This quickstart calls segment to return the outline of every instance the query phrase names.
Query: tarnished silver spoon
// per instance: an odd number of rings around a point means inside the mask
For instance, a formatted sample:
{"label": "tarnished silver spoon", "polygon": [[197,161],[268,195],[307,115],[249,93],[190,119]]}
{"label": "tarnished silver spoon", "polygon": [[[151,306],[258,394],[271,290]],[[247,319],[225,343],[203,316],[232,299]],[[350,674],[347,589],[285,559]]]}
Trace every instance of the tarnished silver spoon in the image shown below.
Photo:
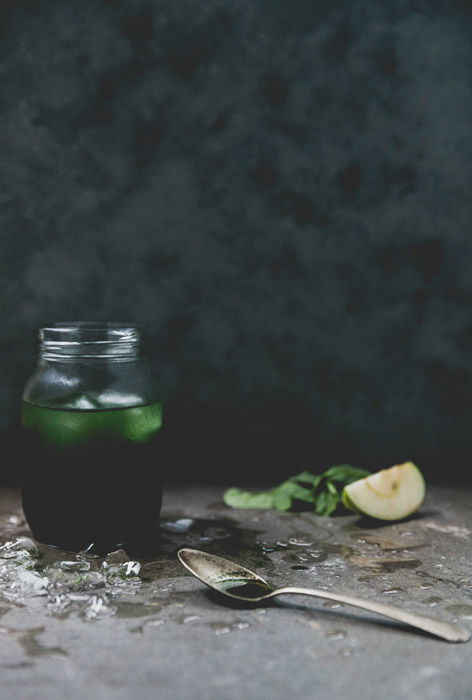
{"label": "tarnished silver spoon", "polygon": [[261,601],[284,594],[306,595],[347,604],[373,612],[427,632],[450,642],[468,642],[471,636],[469,630],[461,626],[426,617],[385,604],[341,594],[311,588],[291,587],[274,588],[264,579],[255,573],[226,559],[194,549],[184,548],[178,551],[179,560],[189,571],[206,585],[222,594],[234,599],[255,602]]}

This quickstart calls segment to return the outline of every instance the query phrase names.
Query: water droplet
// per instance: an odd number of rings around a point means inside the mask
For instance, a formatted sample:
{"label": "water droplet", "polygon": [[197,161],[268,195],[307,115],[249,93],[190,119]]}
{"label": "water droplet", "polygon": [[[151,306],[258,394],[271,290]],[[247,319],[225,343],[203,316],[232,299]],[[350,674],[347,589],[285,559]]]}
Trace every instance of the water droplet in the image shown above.
{"label": "water droplet", "polygon": [[333,641],[345,639],[347,633],[343,630],[339,629],[331,629],[333,630],[328,630],[325,635],[328,638]]}
{"label": "water droplet", "polygon": [[446,607],[445,609],[457,616],[466,619],[472,619],[472,605],[460,604],[454,604]]}
{"label": "water droplet", "polygon": [[441,597],[437,596],[431,596],[427,598],[426,598],[424,602],[426,602],[431,605],[435,605],[441,602],[442,602],[443,599]]}
{"label": "water droplet", "polygon": [[413,533],[408,534],[410,538],[407,542],[404,533],[394,534],[392,536],[391,528],[383,528],[377,532],[362,532],[352,536],[361,542],[378,546],[383,550],[394,552],[401,549],[410,549],[419,547],[424,544],[424,538],[418,536],[410,537]]}
{"label": "water droplet", "polygon": [[324,549],[314,549],[308,551],[309,556],[316,561],[323,561],[327,556],[327,551]]}
{"label": "water droplet", "polygon": [[267,543],[261,545],[262,551],[265,553],[271,553],[277,550],[277,546],[274,544],[267,544]]}
{"label": "water droplet", "polygon": [[201,618],[197,615],[193,615],[186,617],[182,620],[184,624],[188,623],[193,622],[200,619]]}
{"label": "water droplet", "polygon": [[231,630],[229,626],[228,626],[216,624],[212,626],[216,635],[221,635],[229,633]]}
{"label": "water droplet", "polygon": [[396,594],[401,592],[404,590],[401,588],[389,588],[382,590],[382,593],[385,594]]}
{"label": "water droplet", "polygon": [[214,527],[212,526],[205,529],[204,535],[211,539],[216,540],[226,539],[230,537],[231,533],[225,528],[221,527]]}
{"label": "water droplet", "polygon": [[344,648],[339,651],[339,655],[343,657],[350,657],[352,654],[352,649],[350,648]]}
{"label": "water droplet", "polygon": [[340,608],[343,606],[339,603],[334,601],[326,601],[323,603],[323,607],[325,608],[334,609]]}
{"label": "water droplet", "polygon": [[151,626],[160,626],[164,624],[165,624],[164,620],[152,620],[145,623],[146,627]]}
{"label": "water droplet", "polygon": [[276,543],[263,541],[259,543],[264,553],[270,553],[282,550],[282,549],[286,549],[287,545],[286,543],[274,542]]}
{"label": "water droplet", "polygon": [[250,627],[250,623],[248,622],[236,622],[235,625],[236,628],[242,630]]}
{"label": "water droplet", "polygon": [[313,545],[313,542],[293,537],[288,539],[288,544],[301,547],[308,547]]}

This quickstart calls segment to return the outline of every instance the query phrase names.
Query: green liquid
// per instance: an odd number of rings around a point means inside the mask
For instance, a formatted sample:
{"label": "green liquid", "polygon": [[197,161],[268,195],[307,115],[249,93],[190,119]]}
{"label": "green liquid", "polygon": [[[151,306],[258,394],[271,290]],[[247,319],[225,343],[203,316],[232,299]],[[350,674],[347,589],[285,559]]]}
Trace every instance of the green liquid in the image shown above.
{"label": "green liquid", "polygon": [[42,407],[23,401],[22,420],[28,454],[23,478],[22,495],[25,515],[35,537],[42,542],[73,550],[85,549],[93,542],[95,551],[108,551],[123,546],[132,552],[155,546],[162,495],[162,465],[158,439],[162,422],[162,403],[139,406],[86,410]]}

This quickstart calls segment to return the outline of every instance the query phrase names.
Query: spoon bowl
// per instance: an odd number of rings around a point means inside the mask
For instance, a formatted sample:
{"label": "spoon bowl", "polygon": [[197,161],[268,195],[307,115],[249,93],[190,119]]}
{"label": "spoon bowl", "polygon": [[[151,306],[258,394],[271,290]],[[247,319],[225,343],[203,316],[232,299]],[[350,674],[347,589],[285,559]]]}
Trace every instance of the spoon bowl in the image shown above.
{"label": "spoon bowl", "polygon": [[259,602],[275,591],[274,587],[268,584],[266,580],[257,574],[241,566],[223,558],[193,549],[185,548],[178,551],[178,557],[180,561],[191,573],[208,586],[225,595],[235,599],[255,602]]}
{"label": "spoon bowl", "polygon": [[260,602],[283,594],[306,595],[347,604],[359,608],[364,609],[403,623],[450,642],[468,642],[471,636],[469,630],[459,625],[420,615],[389,605],[342,594],[316,589],[289,586],[280,588],[275,588],[259,575],[244,567],[218,556],[190,548],[183,548],[178,551],[178,559],[193,575],[205,584],[219,593],[233,599],[254,602]]}

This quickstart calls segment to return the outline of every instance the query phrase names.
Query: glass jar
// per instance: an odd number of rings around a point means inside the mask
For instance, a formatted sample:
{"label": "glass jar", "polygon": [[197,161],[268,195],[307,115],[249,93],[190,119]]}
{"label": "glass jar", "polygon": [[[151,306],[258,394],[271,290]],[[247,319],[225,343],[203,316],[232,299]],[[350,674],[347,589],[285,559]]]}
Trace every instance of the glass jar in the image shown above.
{"label": "glass jar", "polygon": [[81,323],[57,323],[39,330],[40,343],[38,365],[23,391],[22,422],[27,455],[22,481],[22,500],[25,516],[35,538],[43,543],[75,551],[86,550],[102,553],[124,548],[128,553],[155,550],[162,494],[162,469],[158,439],[162,422],[162,399],[141,352],[141,333],[138,327],[111,323]]}

